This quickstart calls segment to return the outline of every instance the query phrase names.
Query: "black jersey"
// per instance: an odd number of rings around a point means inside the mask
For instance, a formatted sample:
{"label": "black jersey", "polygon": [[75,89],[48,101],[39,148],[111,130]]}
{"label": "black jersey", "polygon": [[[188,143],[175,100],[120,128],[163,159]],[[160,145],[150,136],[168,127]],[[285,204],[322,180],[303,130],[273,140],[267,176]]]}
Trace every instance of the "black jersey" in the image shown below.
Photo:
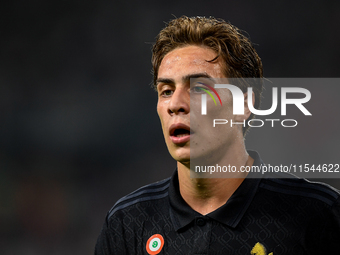
{"label": "black jersey", "polygon": [[[248,176],[225,204],[216,210],[206,215],[202,215],[189,207],[180,195],[177,170],[172,177],[167,179],[141,188],[118,201],[108,213],[101,233],[97,241],[95,255],[146,254],[212,254],[267,255],[340,254],[340,200],[339,193],[328,185],[316,183],[294,177],[288,179],[276,178],[251,178],[252,174]],[[249,152],[254,159],[254,165],[264,164],[256,152]]]}

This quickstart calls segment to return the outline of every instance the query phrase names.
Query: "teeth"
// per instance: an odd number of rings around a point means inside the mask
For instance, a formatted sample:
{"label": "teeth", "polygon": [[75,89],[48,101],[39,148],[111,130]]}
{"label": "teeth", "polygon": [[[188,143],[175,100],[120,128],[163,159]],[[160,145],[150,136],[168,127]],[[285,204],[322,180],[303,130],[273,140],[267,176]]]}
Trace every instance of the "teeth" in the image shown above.
{"label": "teeth", "polygon": [[177,135],[177,137],[183,137],[189,135],[187,134],[181,134]]}

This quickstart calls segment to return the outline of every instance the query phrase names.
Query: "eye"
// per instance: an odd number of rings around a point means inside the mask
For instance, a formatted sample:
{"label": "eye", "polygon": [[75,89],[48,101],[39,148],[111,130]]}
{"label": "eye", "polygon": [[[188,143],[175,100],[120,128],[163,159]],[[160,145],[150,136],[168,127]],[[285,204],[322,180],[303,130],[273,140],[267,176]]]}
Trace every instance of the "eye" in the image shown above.
{"label": "eye", "polygon": [[205,92],[203,91],[207,89],[201,86],[196,86],[191,88],[191,92],[196,93],[203,93]]}
{"label": "eye", "polygon": [[173,90],[169,89],[165,89],[160,92],[160,96],[167,97],[171,96],[173,94]]}
{"label": "eye", "polygon": [[199,82],[197,82],[195,83],[191,86],[191,89],[190,89],[192,93],[199,93],[201,94],[207,92],[205,91],[209,89],[204,85],[206,84]]}

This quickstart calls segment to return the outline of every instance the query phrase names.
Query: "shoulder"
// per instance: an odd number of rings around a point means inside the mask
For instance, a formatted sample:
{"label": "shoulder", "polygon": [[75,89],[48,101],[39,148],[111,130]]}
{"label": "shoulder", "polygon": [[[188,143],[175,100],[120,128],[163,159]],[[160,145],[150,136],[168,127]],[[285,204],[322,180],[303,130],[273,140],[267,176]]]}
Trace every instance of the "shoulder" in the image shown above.
{"label": "shoulder", "polygon": [[158,182],[157,182],[144,186],[125,196],[118,200],[115,204],[110,210],[107,217],[109,219],[117,212],[130,207],[135,206],[143,202],[156,200],[164,198],[168,196],[168,188],[170,184],[170,180],[171,178],[170,177],[166,179]]}
{"label": "shoulder", "polygon": [[291,196],[315,200],[320,202],[326,204],[331,207],[340,200],[340,194],[338,190],[327,184],[319,182],[314,182],[301,178],[295,176],[290,174],[277,174],[274,179],[272,175],[270,178],[264,178],[260,184],[260,188],[265,189],[269,191]]}

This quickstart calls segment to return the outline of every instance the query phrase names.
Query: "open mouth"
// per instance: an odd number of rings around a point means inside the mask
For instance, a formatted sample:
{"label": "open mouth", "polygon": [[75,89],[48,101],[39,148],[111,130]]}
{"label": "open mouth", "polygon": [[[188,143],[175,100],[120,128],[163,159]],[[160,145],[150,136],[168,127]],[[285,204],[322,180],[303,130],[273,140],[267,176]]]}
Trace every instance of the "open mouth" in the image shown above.
{"label": "open mouth", "polygon": [[189,130],[182,128],[178,128],[180,129],[176,129],[172,132],[171,136],[180,137],[182,137],[190,135],[190,130]]}
{"label": "open mouth", "polygon": [[189,126],[179,123],[177,124],[173,124],[170,128],[170,137],[173,143],[178,144],[182,144],[187,142],[190,140],[190,136],[192,133]]}

